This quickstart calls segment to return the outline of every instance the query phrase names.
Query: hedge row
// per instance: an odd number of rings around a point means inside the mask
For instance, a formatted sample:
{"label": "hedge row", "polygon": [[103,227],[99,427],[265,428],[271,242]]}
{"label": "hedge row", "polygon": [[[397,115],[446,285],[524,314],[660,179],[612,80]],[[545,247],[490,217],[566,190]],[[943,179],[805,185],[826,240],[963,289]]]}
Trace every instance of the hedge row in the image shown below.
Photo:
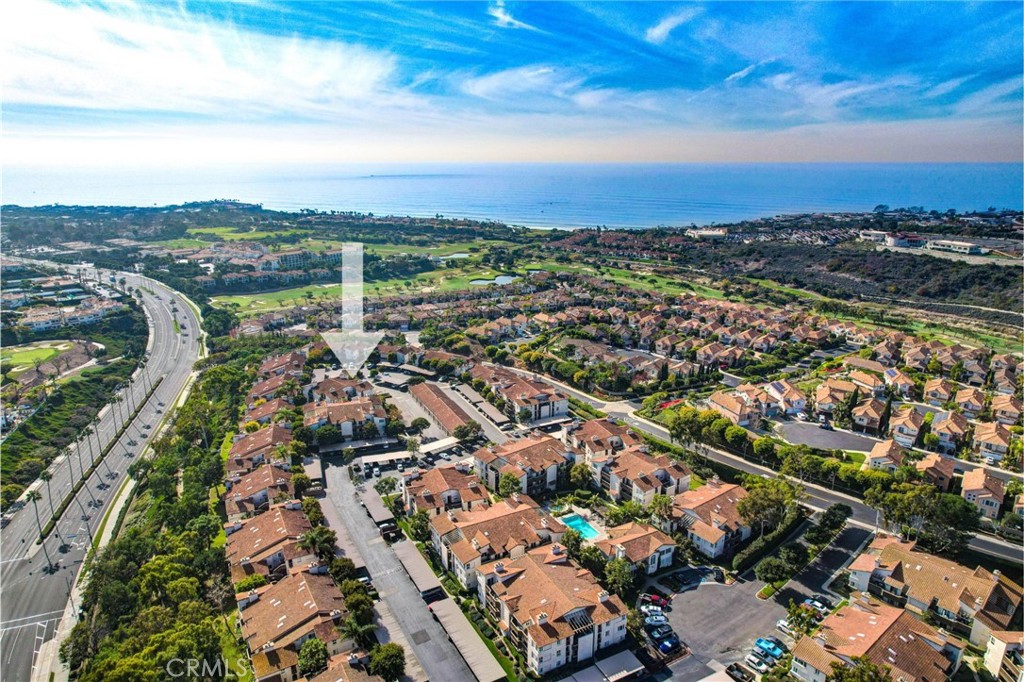
{"label": "hedge row", "polygon": [[737,553],[733,559],[732,567],[737,573],[741,573],[757,562],[764,554],[776,547],[802,523],[807,511],[802,507],[797,505],[787,513],[782,522],[772,531],[757,538],[743,550]]}

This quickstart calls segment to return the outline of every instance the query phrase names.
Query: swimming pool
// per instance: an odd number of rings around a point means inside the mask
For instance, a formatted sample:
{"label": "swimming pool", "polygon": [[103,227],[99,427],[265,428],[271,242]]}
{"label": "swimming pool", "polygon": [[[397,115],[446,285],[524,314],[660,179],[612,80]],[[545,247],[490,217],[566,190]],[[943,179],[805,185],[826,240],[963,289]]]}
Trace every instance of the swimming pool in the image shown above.
{"label": "swimming pool", "polygon": [[577,514],[571,514],[560,519],[565,525],[579,532],[583,540],[590,540],[596,538],[599,534],[597,530],[586,520]]}

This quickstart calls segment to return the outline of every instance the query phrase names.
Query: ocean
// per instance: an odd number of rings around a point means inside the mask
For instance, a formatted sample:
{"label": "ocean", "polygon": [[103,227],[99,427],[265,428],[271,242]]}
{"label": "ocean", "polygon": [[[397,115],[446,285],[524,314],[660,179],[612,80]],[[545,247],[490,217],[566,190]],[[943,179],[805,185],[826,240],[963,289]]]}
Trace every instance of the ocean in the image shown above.
{"label": "ocean", "polygon": [[880,204],[896,207],[921,206],[929,210],[983,210],[989,207],[1023,209],[1021,164],[817,164],[488,164],[374,165],[315,167],[220,167],[196,169],[59,169],[4,167],[1,203],[27,205],[53,204],[154,206],[213,199],[234,199],[282,210],[311,209],[368,212],[378,215],[463,217],[532,227],[571,228],[602,226],[622,228],[703,225],[793,213],[828,211],[869,211]]}

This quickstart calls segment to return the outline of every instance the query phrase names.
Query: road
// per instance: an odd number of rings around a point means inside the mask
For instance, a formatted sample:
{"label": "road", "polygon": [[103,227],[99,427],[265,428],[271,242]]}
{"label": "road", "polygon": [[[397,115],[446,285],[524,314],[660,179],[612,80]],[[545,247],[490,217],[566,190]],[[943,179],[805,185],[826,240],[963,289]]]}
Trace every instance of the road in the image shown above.
{"label": "road", "polygon": [[[668,430],[658,424],[634,416],[640,405],[634,401],[604,402],[588,394],[546,377],[522,370],[512,369],[523,376],[535,377],[556,385],[564,392],[626,423],[633,428],[666,441],[671,440]],[[876,510],[857,498],[804,481],[805,501],[811,507],[822,509],[836,503],[848,504],[853,511],[851,523],[867,529],[874,529],[879,521]],[[1018,565],[1021,561],[1021,547],[990,536],[977,535],[968,543],[972,549]],[[778,476],[774,470],[721,450],[702,445],[697,447],[699,454],[748,474]]]}
{"label": "road", "polygon": [[[42,547],[34,542],[39,533],[31,503],[15,513],[8,526],[0,532],[0,665],[4,682],[29,682],[40,645],[52,638],[69,598],[70,587],[75,583],[87,550],[126,475],[131,460],[125,453],[140,454],[186,383],[200,352],[198,316],[176,292],[150,279],[120,272],[130,287],[144,287],[142,301],[151,327],[146,366],[138,371],[130,387],[122,391],[123,402],[102,408],[94,427],[100,444],[96,454],[110,443],[133,406],[142,405],[140,413],[80,491]],[[79,455],[88,469],[89,453],[85,446],[79,454],[73,446],[69,457],[58,458],[49,469],[52,476],[50,487],[55,508],[80,477]],[[43,499],[38,502],[39,517],[44,524],[50,515],[50,498],[45,484],[37,488]],[[186,326],[176,334],[169,300],[177,299],[177,319]],[[164,378],[148,401],[142,404],[148,391],[160,377]],[[52,572],[47,571],[46,553],[57,566]],[[92,436],[93,446],[97,447],[97,437]],[[60,536],[66,544],[62,549]]]}
{"label": "road", "polygon": [[327,498],[358,548],[370,573],[375,587],[395,618],[421,664],[429,680],[452,682],[473,682],[474,676],[440,624],[434,620],[420,594],[390,547],[381,537],[378,530],[360,505],[356,504],[357,489],[347,475],[345,467],[328,464],[325,468]]}

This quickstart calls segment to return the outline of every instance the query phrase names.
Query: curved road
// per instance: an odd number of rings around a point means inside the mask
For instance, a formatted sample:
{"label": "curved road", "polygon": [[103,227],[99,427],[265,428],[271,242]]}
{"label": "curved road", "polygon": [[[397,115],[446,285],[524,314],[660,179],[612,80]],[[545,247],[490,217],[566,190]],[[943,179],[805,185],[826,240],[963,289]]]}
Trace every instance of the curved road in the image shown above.
{"label": "curved road", "polygon": [[[147,313],[150,337],[145,368],[137,371],[130,386],[119,393],[123,401],[103,407],[93,427],[103,448],[110,442],[134,406],[138,407],[155,381],[164,378],[152,396],[142,406],[138,416],[79,492],[43,546],[34,543],[39,533],[31,502],[15,513],[9,525],[0,532],[0,668],[4,682],[29,682],[40,645],[52,638],[63,613],[90,543],[125,478],[131,455],[140,455],[184,387],[200,352],[200,319],[179,294],[152,279],[127,273],[116,273],[131,287],[143,287],[142,303]],[[83,446],[79,454],[72,444],[69,457],[60,457],[50,465],[53,506],[57,506],[81,475],[80,456],[88,469],[89,449]],[[37,505],[43,525],[50,516],[50,500],[45,483],[36,487],[42,498]],[[47,571],[46,552],[57,568]],[[83,274],[95,280],[96,271],[89,269]],[[176,300],[177,313],[171,313],[170,299]],[[174,330],[175,317],[183,327],[179,333]],[[66,544],[61,548],[60,535]],[[96,448],[96,435],[91,440]]]}

